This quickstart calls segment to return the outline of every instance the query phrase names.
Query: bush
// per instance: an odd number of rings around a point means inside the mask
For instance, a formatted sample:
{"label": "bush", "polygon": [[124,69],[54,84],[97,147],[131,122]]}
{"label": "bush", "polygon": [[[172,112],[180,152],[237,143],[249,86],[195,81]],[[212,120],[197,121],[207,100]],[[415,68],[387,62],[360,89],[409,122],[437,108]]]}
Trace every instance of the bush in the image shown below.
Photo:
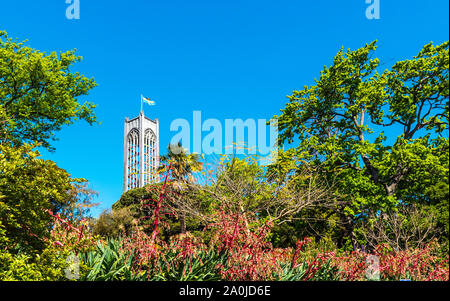
{"label": "bush", "polygon": [[123,234],[128,234],[133,225],[137,223],[137,222],[128,206],[124,208],[114,209],[111,211],[106,211],[102,212],[98,218],[92,222],[92,231],[94,235],[99,235],[105,237],[117,237]]}
{"label": "bush", "polygon": [[65,269],[69,266],[66,260],[70,253],[66,251],[60,251],[50,245],[46,247],[40,255],[29,255],[22,253],[14,254],[4,250],[0,251],[0,280],[5,281],[44,281],[67,280],[65,276]]}
{"label": "bush", "polygon": [[88,272],[81,277],[79,280],[96,281],[128,280],[126,281],[144,280],[144,272],[140,271],[134,272],[132,266],[136,256],[133,253],[128,255],[122,249],[122,241],[119,239],[109,239],[104,243],[98,240],[95,250],[84,253],[79,256],[81,260],[86,266]]}

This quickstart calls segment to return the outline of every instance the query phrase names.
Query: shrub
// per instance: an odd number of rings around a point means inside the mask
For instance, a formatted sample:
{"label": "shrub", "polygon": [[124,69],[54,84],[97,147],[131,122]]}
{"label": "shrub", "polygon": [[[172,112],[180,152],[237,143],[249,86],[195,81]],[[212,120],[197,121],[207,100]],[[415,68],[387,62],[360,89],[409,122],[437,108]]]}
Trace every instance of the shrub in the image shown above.
{"label": "shrub", "polygon": [[124,208],[121,208],[110,211],[106,211],[102,212],[98,218],[93,223],[92,227],[92,231],[94,235],[99,235],[105,237],[117,237],[124,233],[128,234],[132,227],[135,222],[135,220],[131,211],[128,207]]}
{"label": "shrub", "polygon": [[66,251],[60,251],[48,244],[41,254],[28,255],[24,253],[14,254],[5,250],[0,250],[0,280],[5,281],[44,281],[67,280],[65,276],[65,269],[67,268],[68,264],[66,260],[70,253]]}
{"label": "shrub", "polygon": [[105,243],[98,241],[95,250],[80,254],[81,261],[86,265],[88,272],[81,277],[80,280],[97,281],[125,280],[129,281],[142,280],[144,279],[144,272],[135,272],[132,267],[135,257],[133,253],[129,255],[122,250],[122,241],[119,239],[108,239]]}

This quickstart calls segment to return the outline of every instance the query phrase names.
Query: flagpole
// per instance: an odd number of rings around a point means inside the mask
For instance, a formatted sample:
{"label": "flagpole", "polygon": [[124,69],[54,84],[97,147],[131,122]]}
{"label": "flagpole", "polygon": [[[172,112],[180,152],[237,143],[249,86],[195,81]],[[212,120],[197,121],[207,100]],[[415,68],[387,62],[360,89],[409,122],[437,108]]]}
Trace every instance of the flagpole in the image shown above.
{"label": "flagpole", "polygon": [[141,113],[143,110],[143,102],[142,101],[143,97],[141,93],[141,100],[140,98],[141,102]]}

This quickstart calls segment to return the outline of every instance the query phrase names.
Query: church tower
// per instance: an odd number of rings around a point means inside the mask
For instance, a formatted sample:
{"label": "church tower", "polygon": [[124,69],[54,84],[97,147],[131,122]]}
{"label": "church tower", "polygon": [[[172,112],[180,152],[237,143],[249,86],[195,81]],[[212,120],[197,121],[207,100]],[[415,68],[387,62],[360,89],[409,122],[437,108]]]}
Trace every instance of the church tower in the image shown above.
{"label": "church tower", "polygon": [[157,118],[154,120],[144,116],[143,110],[141,110],[140,115],[130,120],[126,116],[124,126],[124,149],[123,192],[136,188],[145,186],[147,184],[154,183],[158,181],[157,169],[159,165],[159,122]]}

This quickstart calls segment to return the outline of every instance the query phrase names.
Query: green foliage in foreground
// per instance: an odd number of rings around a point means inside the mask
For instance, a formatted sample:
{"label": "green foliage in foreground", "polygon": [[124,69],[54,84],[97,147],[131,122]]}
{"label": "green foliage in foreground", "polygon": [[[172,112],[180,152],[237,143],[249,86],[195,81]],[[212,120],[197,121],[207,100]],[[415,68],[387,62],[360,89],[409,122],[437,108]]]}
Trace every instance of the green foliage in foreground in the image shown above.
{"label": "green foliage in foreground", "polygon": [[217,268],[217,264],[226,264],[227,258],[227,253],[222,253],[220,254],[212,250],[199,252],[195,258],[189,258],[184,262],[177,264],[176,258],[178,254],[174,252],[171,252],[166,255],[166,260],[162,260],[159,262],[161,266],[160,272],[153,273],[149,279],[149,280],[162,281],[217,281],[222,280]]}
{"label": "green foliage in foreground", "polygon": [[92,281],[101,281],[124,280],[131,281],[140,280],[144,280],[144,272],[133,273],[132,264],[134,260],[134,255],[127,257],[125,253],[121,251],[121,239],[108,239],[106,244],[102,244],[99,240],[95,250],[79,255],[80,259],[86,266],[89,271],[79,279],[81,280]]}
{"label": "green foliage in foreground", "polygon": [[65,271],[68,265],[66,259],[70,252],[61,252],[50,246],[49,246],[40,254],[30,255],[23,253],[16,254],[9,252],[6,250],[0,250],[0,281],[47,281],[66,280]]}
{"label": "green foliage in foreground", "polygon": [[218,255],[213,250],[202,252],[194,258],[189,258],[184,262],[180,263],[177,257],[179,253],[174,251],[170,251],[164,254],[164,258],[158,258],[156,264],[157,268],[153,266],[152,267],[144,266],[138,268],[134,265],[136,253],[132,253],[129,257],[122,249],[122,243],[121,239],[107,239],[105,244],[98,242],[95,250],[79,255],[88,272],[81,277],[80,280],[93,281],[111,281],[115,280],[136,281],[148,280],[151,281],[213,281],[221,280],[216,268],[217,264],[224,263],[226,259],[226,254]]}
{"label": "green foliage in foreground", "polygon": [[298,266],[293,268],[290,263],[285,263],[281,265],[282,269],[281,273],[276,275],[277,280],[284,281],[301,281],[305,280],[318,281],[334,281],[339,280],[338,273],[338,268],[331,265],[331,260],[328,260],[324,265],[320,266],[314,276],[310,278],[307,277],[307,272],[310,267],[309,263],[305,262]]}
{"label": "green foliage in foreground", "polygon": [[[226,251],[219,252],[210,249],[199,252],[194,256],[180,261],[178,252],[174,250],[168,250],[163,257],[159,257],[153,267],[142,266],[137,269],[133,265],[135,258],[135,253],[127,258],[122,248],[121,239],[108,239],[105,244],[98,242],[96,249],[92,251],[79,255],[79,257],[88,272],[82,276],[79,280],[90,281],[113,281],[117,280],[128,281],[218,281],[223,280],[220,273],[218,266],[228,266],[228,255]],[[274,279],[284,281],[300,281],[304,280],[325,281],[338,280],[338,269],[332,265],[329,259],[324,265],[317,266],[318,271],[310,278],[307,277],[309,270],[317,267],[307,261],[293,268],[290,263],[285,263],[281,264],[282,270],[272,276]]]}

